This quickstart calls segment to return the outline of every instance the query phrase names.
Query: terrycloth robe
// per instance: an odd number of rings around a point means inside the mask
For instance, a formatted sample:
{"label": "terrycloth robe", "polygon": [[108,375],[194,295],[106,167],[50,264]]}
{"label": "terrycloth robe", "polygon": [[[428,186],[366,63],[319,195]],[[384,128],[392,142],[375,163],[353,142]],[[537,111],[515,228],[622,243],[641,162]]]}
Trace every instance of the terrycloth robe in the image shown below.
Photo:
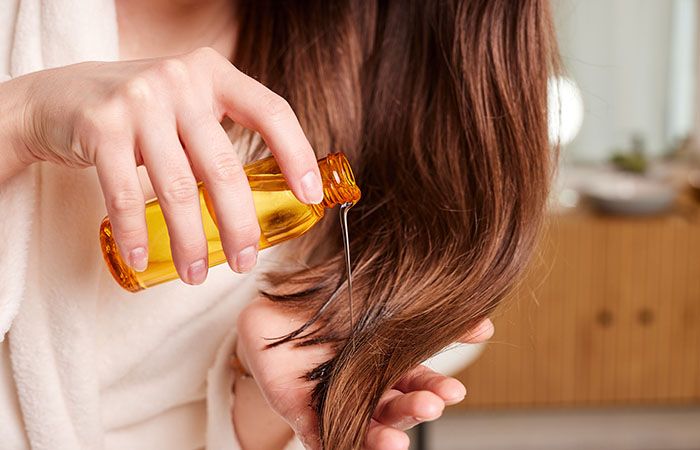
{"label": "terrycloth robe", "polygon": [[[97,240],[99,223],[106,211],[94,168],[75,170],[41,162],[0,185],[0,446],[3,450],[194,449],[239,449],[230,420],[232,374],[227,366],[234,336],[235,319],[241,308],[257,294],[254,275],[238,275],[223,266],[212,269],[205,285],[195,288],[176,281],[134,295],[121,290],[111,278],[104,265]],[[113,0],[2,0],[0,7],[0,81],[38,70],[91,60],[118,60],[117,22]],[[260,271],[266,265],[265,255],[261,255]],[[289,447],[304,448],[295,439]]]}

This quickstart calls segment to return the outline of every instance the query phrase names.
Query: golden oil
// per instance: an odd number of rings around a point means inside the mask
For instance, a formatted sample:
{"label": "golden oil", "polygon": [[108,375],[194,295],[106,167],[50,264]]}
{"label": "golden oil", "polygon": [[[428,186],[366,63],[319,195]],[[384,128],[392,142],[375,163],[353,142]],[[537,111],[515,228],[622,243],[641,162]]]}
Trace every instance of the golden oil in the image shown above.
{"label": "golden oil", "polygon": [[[339,212],[341,232],[342,236],[346,273],[346,284],[348,292],[348,298],[350,321],[350,330],[354,330],[354,322],[353,299],[351,257],[350,251],[349,230],[347,217],[349,211],[355,204],[349,202],[341,204]],[[351,342],[354,348],[354,333],[351,333]]]}
{"label": "golden oil", "polygon": [[[255,207],[261,230],[259,249],[263,249],[302,235],[317,223],[324,215],[325,209],[348,203],[355,204],[360,198],[360,190],[356,184],[348,161],[342,153],[334,153],[318,161],[325,197],[319,205],[307,205],[297,199],[288,186],[275,160],[271,157],[254,162],[244,167],[253,195]],[[125,289],[134,292],[178,278],[172,257],[166,223],[157,198],[146,203],[146,219],[148,234],[148,266],[144,272],[135,272],[119,254],[113,235],[109,218],[105,217],[100,227],[100,241],[104,258],[115,280]],[[209,267],[226,262],[213,208],[206,187],[200,182],[199,187],[200,208],[202,213],[202,222],[208,245]]]}

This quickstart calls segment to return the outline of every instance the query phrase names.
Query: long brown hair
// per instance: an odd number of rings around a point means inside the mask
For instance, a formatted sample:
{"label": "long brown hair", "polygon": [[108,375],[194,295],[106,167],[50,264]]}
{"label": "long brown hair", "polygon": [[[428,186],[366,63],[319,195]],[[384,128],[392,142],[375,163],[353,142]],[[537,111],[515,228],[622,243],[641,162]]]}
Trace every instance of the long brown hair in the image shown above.
{"label": "long brown hair", "polygon": [[270,274],[269,298],[310,318],[306,325],[272,345],[293,341],[298,345],[332,343],[336,355],[307,375],[318,382],[312,397],[319,419],[321,441],[325,449],[361,449],[372,413],[383,393],[407,371],[457,339],[493,311],[522,271],[533,248],[543,216],[554,154],[547,140],[547,80],[557,69],[556,47],[547,0],[403,0],[399,1],[351,0],[266,1],[255,0],[240,4],[241,27],[235,64],[285,97],[294,108],[319,156],[337,148],[348,154],[364,197],[350,214],[355,306],[354,326],[351,330],[338,230],[318,232],[305,241],[306,265],[294,271]]}

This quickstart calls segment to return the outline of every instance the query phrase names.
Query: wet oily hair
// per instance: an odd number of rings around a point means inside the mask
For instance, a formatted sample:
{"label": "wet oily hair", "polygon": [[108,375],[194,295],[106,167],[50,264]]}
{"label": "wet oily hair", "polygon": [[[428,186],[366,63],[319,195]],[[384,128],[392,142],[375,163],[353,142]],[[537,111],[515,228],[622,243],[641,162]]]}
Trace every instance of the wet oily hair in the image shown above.
{"label": "wet oily hair", "polygon": [[371,416],[382,394],[406,372],[457,339],[491,313],[518,278],[531,255],[541,225],[555,153],[547,141],[547,80],[557,69],[557,51],[547,0],[317,0],[295,1],[252,0],[239,3],[240,32],[234,64],[289,100],[319,157],[333,149],[347,153],[364,196],[350,213],[354,308],[353,329],[350,321],[340,237],[335,214],[329,216],[324,232],[312,232],[302,244],[306,257],[296,270],[269,274],[268,298],[311,319],[301,329],[270,345],[292,342],[297,345],[332,344],[336,354],[307,375],[317,381],[312,400],[318,414],[321,440],[325,449],[361,449]]}

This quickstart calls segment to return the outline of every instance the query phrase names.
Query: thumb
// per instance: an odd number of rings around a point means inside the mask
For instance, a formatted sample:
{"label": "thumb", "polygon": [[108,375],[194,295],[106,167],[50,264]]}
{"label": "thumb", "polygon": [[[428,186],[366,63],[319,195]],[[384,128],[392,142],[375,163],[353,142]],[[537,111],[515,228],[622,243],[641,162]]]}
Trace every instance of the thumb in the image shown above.
{"label": "thumb", "polygon": [[494,325],[490,319],[486,318],[475,327],[467,332],[465,335],[460,338],[460,342],[465,343],[480,343],[488,341],[494,335],[495,331]]}

